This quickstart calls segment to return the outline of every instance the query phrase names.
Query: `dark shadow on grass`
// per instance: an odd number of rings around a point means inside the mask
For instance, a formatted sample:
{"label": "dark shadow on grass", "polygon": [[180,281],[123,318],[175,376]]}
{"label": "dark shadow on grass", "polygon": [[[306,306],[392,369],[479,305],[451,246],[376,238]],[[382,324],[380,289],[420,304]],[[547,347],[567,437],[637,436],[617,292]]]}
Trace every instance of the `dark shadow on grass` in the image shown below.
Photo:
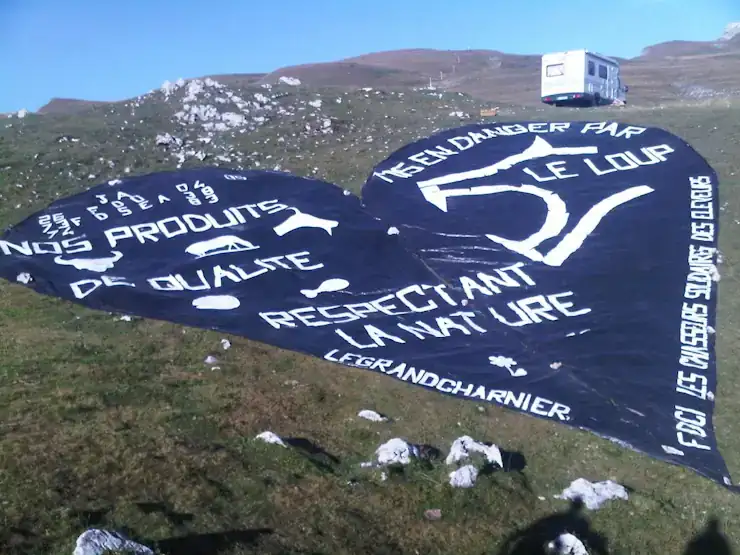
{"label": "dark shadow on grass", "polygon": [[700,533],[693,537],[684,550],[683,555],[732,555],[734,551],[725,535],[721,532],[719,520],[713,517],[708,522],[704,530]]}
{"label": "dark shadow on grass", "polygon": [[516,531],[507,537],[496,555],[547,555],[546,547],[548,543],[555,540],[560,534],[569,533],[577,537],[584,543],[591,554],[596,555],[608,555],[607,542],[606,538],[592,530],[590,522],[582,513],[584,504],[579,500],[574,500],[567,511],[558,512],[538,520],[525,528]]}
{"label": "dark shadow on grass", "polygon": [[479,474],[482,476],[490,476],[501,472],[514,474],[516,483],[520,486],[516,488],[507,488],[501,482],[496,482],[498,486],[504,488],[509,493],[518,495],[526,499],[526,495],[522,495],[522,490],[534,496],[534,491],[524,470],[527,465],[526,457],[520,452],[500,449],[501,456],[503,464],[503,469],[494,463],[488,463],[482,467]]}
{"label": "dark shadow on grass", "polygon": [[526,458],[522,453],[510,451],[500,450],[503,466],[504,467],[499,467],[497,464],[489,463],[484,464],[480,471],[480,475],[489,475],[500,472],[511,472],[520,474],[524,476],[523,472],[526,467]]}
{"label": "dark shadow on grass", "polygon": [[523,472],[527,465],[526,458],[521,452],[503,450],[505,449],[500,449],[503,465],[504,463],[503,470],[506,472]]}
{"label": "dark shadow on grass", "polygon": [[186,513],[179,513],[170,509],[165,503],[155,502],[140,502],[135,504],[137,508],[146,514],[162,514],[174,527],[182,527],[195,519],[194,515]]}
{"label": "dark shadow on grass", "polygon": [[442,451],[434,445],[427,444],[423,444],[418,446],[419,452],[419,459],[426,461],[436,461],[442,459]]}
{"label": "dark shadow on grass", "polygon": [[222,498],[229,499],[233,499],[234,495],[231,490],[218,480],[213,479],[202,473],[201,478],[210,486],[215,489]]}
{"label": "dark shadow on grass", "polygon": [[70,511],[70,516],[78,521],[81,526],[86,528],[91,527],[98,527],[104,524],[107,520],[107,516],[113,510],[110,507],[96,510],[74,510]]}
{"label": "dark shadow on grass", "polygon": [[[418,450],[418,456],[413,460],[413,464],[422,469],[429,471],[434,468],[434,464],[442,458],[442,451],[438,448],[429,444],[422,444],[417,446]],[[389,468],[395,466],[400,466],[398,465],[390,465]],[[402,465],[400,470],[403,471]]]}
{"label": "dark shadow on grass", "polygon": [[26,550],[30,549],[32,546],[37,547],[40,542],[40,538],[36,534],[26,527],[12,526],[6,529],[0,530],[0,553],[22,553]]}
{"label": "dark shadow on grass", "polygon": [[263,536],[272,534],[274,530],[267,528],[262,529],[242,530],[236,530],[217,533],[190,535],[162,540],[153,542],[155,548],[164,555],[215,555],[236,547],[246,547],[256,544]]}
{"label": "dark shadow on grass", "polygon": [[324,472],[331,473],[335,473],[335,466],[340,463],[340,459],[325,450],[310,440],[303,438],[283,438],[284,442],[298,451],[314,465]]}

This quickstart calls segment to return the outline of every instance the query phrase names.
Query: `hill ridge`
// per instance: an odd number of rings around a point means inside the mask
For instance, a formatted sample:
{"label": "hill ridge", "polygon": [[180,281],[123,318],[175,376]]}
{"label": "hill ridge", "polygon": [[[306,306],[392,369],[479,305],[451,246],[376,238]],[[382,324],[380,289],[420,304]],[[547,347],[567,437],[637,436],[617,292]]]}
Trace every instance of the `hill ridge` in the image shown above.
{"label": "hill ridge", "polygon": [[[305,63],[280,67],[268,73],[241,73],[212,75],[184,79],[188,81],[211,78],[229,86],[277,84],[281,78],[297,78],[303,86],[334,87],[349,89],[372,87],[390,89],[431,86],[453,92],[462,92],[484,100],[500,102],[519,102],[526,105],[539,104],[540,54],[519,54],[483,49],[458,50],[427,48],[408,48],[372,52],[328,62]],[[740,23],[730,23],[721,37],[711,41],[671,40],[646,47],[639,56],[631,58],[616,57],[622,65],[624,81],[630,85],[630,101],[651,104],[684,98],[735,96],[740,93]],[[36,113],[73,113],[90,106],[102,105],[111,102],[70,98],[53,98]]]}

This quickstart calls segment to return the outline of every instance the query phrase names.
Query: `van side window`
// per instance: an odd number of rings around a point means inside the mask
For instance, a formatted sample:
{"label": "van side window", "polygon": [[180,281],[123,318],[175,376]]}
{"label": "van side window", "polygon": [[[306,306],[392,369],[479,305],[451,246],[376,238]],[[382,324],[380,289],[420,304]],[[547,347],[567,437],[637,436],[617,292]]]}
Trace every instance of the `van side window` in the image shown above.
{"label": "van side window", "polygon": [[603,79],[607,79],[608,78],[607,67],[604,65],[599,64],[599,77]]}
{"label": "van side window", "polygon": [[588,62],[588,73],[590,76],[594,76],[595,74],[595,65],[594,61],[590,60]]}

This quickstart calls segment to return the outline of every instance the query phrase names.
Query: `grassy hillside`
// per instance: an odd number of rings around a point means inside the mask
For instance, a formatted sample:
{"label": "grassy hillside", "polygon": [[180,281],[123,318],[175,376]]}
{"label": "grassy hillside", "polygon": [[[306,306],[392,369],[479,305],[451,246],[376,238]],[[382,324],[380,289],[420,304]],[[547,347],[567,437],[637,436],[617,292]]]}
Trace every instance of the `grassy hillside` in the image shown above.
{"label": "grassy hillside", "polygon": [[[71,554],[75,539],[88,525],[129,531],[132,536],[169,554],[514,554],[506,540],[520,533],[536,538],[545,518],[567,508],[567,502],[555,498],[573,479],[616,480],[633,490],[628,501],[615,501],[588,516],[594,530],[608,539],[609,554],[680,554],[713,515],[725,524],[731,540],[740,545],[740,498],[693,473],[631,452],[594,436],[491,406],[449,398],[366,371],[337,366],[235,337],[153,321],[131,320],[39,296],[17,285],[0,283],[0,552],[11,554]],[[236,167],[278,168],[339,183],[357,191],[374,164],[410,140],[470,121],[484,105],[456,93],[311,90],[292,87],[226,89],[204,83],[200,90],[158,91],[127,103],[91,107],[74,115],[50,114],[0,120],[0,226],[10,225],[61,196],[121,175],[208,164]],[[733,429],[740,416],[740,321],[740,286],[735,276],[740,264],[740,102],[670,105],[655,109],[565,110],[503,107],[501,120],[612,119],[667,128],[691,142],[720,172],[722,206],[720,307],[718,328],[719,370],[716,423],[720,445],[735,478],[740,476],[740,441]],[[449,488],[444,460],[418,462],[400,473],[361,468],[381,443],[395,436],[436,447],[446,454],[453,440],[462,435],[499,444],[524,470],[486,474],[469,490]],[[296,440],[290,449],[253,440],[265,429]],[[360,409],[373,409],[394,418],[389,424],[358,419]],[[423,515],[427,509],[441,509],[441,520],[429,520]],[[209,354],[219,359],[215,367],[203,362]],[[231,340],[231,349],[222,349],[222,338]]]}

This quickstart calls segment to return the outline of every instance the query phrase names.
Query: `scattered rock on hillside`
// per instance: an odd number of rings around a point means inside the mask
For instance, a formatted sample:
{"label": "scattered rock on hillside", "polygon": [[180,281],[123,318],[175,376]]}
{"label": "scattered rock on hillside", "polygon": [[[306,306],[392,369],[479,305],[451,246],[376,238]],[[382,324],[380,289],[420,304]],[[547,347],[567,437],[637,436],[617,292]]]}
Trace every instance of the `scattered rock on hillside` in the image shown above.
{"label": "scattered rock on hillside", "polygon": [[453,442],[446,460],[448,465],[469,459],[470,455],[474,453],[479,453],[483,455],[488,463],[494,463],[503,469],[503,463],[501,453],[498,447],[493,444],[489,445],[479,442],[468,436],[463,436],[458,438]]}
{"label": "scattered rock on hillside", "polygon": [[739,35],[740,35],[740,22],[733,22],[728,24],[725,28],[723,33],[719,40],[722,41],[728,41]]}
{"label": "scattered rock on hillside", "polygon": [[256,438],[267,443],[279,445],[283,447],[287,447],[281,438],[276,434],[270,431],[266,431],[257,435]]}
{"label": "scattered rock on hillside", "polygon": [[133,555],[154,555],[154,552],[149,548],[130,539],[121,533],[96,529],[89,529],[78,537],[73,555],[102,555],[111,552],[131,553]]}
{"label": "scattered rock on hillside", "polygon": [[405,465],[409,464],[413,458],[419,457],[419,447],[400,438],[393,438],[377,448],[375,454],[376,458],[375,461],[361,463],[363,467],[381,466],[394,465],[398,464]]}
{"label": "scattered rock on hillside", "polygon": [[386,416],[380,414],[375,411],[366,409],[358,412],[358,417],[368,420],[376,422],[385,422],[389,420]]}
{"label": "scattered rock on hillside", "polygon": [[424,512],[425,519],[430,520],[437,520],[441,519],[442,515],[442,511],[439,509],[429,509]]}
{"label": "scattered rock on hillside", "polygon": [[302,82],[297,78],[286,76],[281,76],[278,81],[281,83],[292,86],[299,86]]}
{"label": "scattered rock on hillside", "polygon": [[628,492],[623,486],[611,480],[602,481],[594,483],[582,478],[574,480],[561,494],[555,496],[555,498],[573,500],[580,498],[583,502],[586,508],[593,510],[600,508],[606,502],[613,499],[628,500]]}
{"label": "scattered rock on hillside", "polygon": [[560,535],[554,540],[548,543],[547,547],[548,555],[589,555],[585,546],[580,539],[570,533],[565,533]]}
{"label": "scattered rock on hillside", "polygon": [[450,473],[449,476],[449,482],[452,487],[467,488],[473,487],[478,477],[478,469],[472,465],[465,465]]}

